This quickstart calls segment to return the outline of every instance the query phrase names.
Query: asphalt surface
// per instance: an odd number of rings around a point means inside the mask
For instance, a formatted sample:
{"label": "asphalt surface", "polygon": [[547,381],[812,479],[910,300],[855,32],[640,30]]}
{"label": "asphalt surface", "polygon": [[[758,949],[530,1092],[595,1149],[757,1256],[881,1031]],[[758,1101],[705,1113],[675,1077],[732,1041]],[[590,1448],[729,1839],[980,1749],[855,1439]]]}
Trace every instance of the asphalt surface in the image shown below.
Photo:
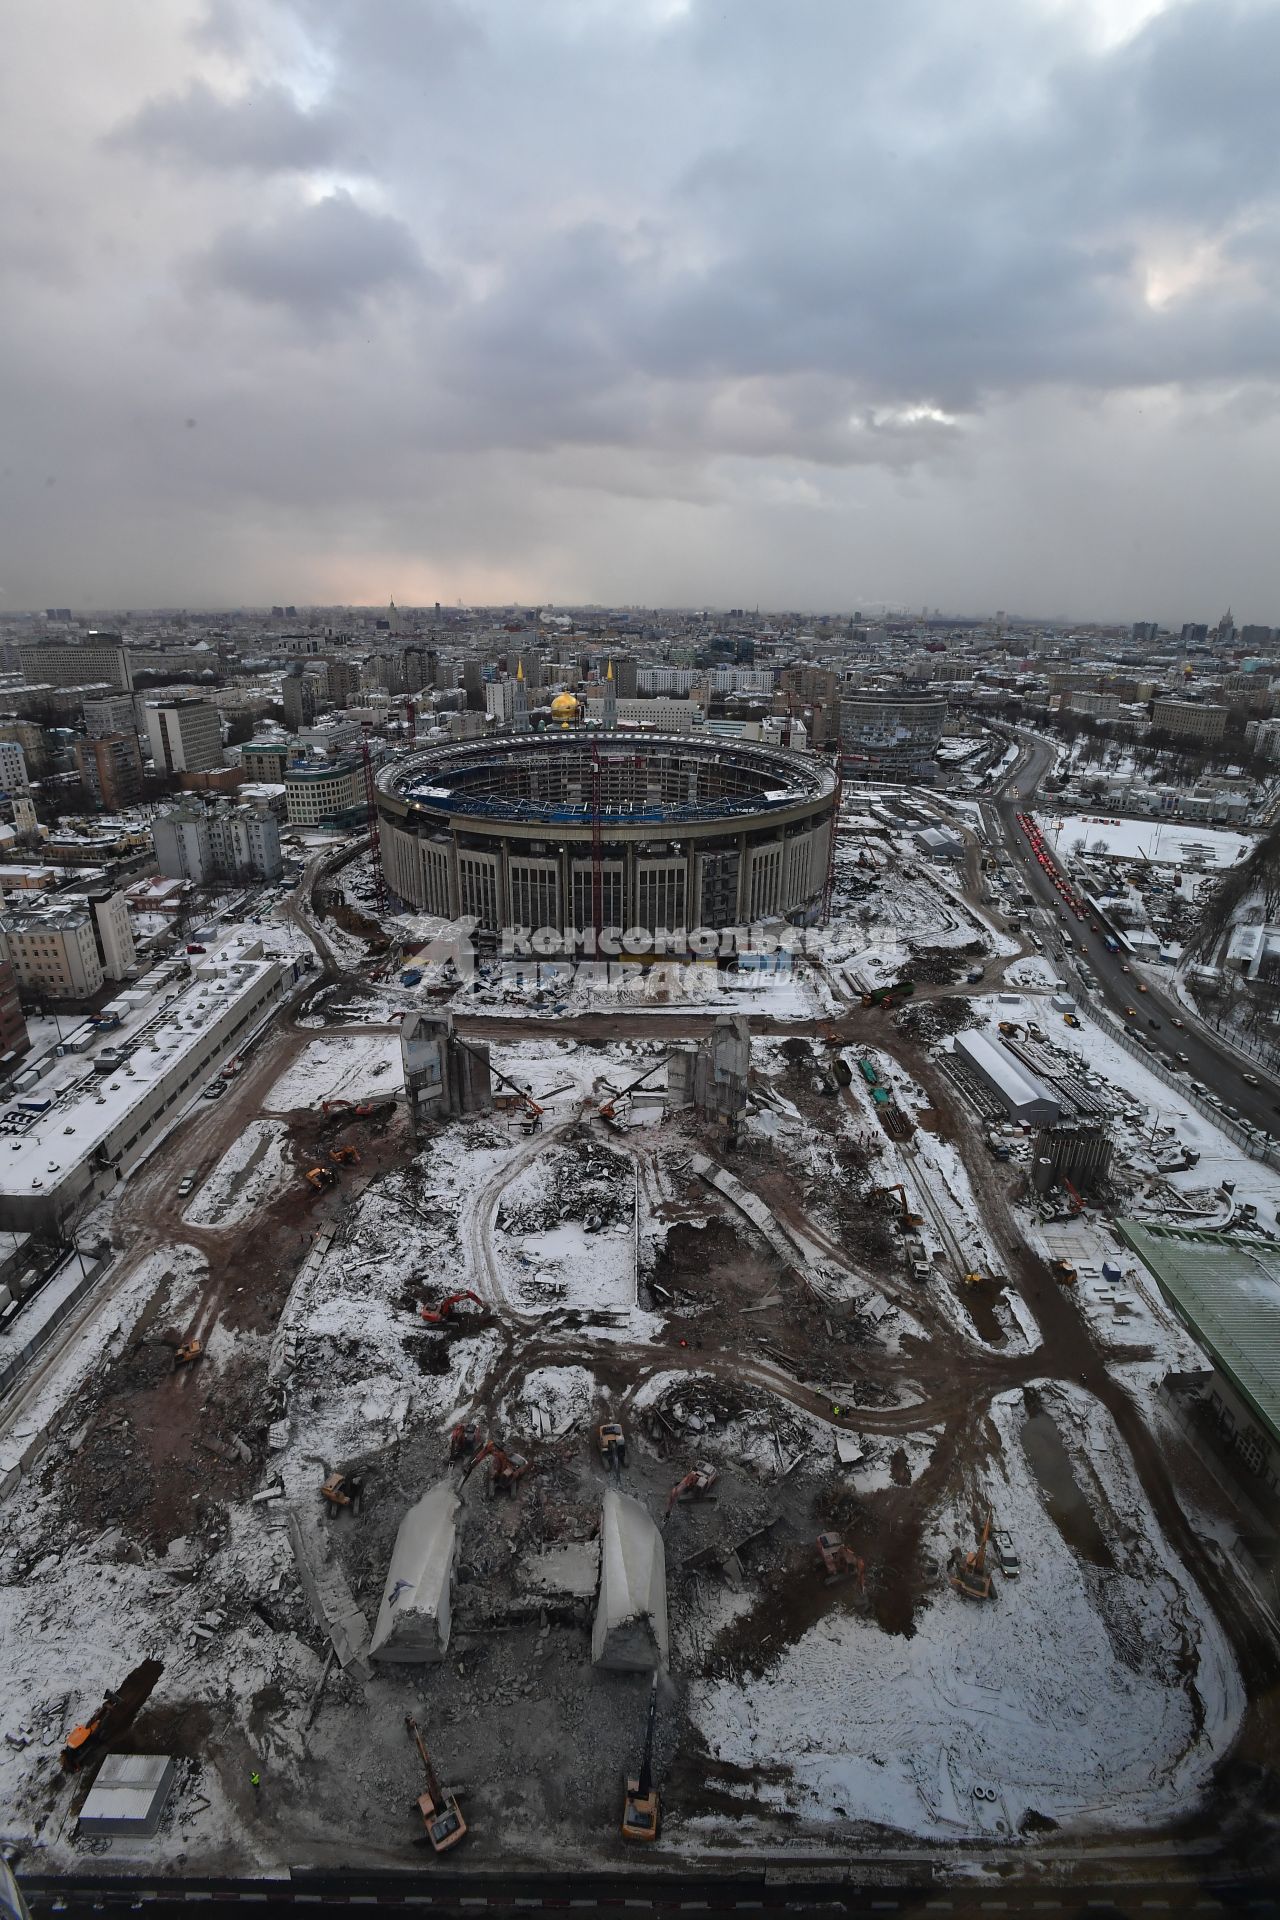
{"label": "asphalt surface", "polygon": [[[1123,972],[1124,955],[1112,955],[1089,918],[1081,921],[1067,908],[1065,921],[1053,911],[1061,903],[1057,890],[1036,859],[1015,815],[1033,807],[1040,783],[1052,767],[1053,747],[1037,740],[1029,745],[992,798],[988,812],[995,815],[1014,862],[1014,872],[1038,906],[1049,908],[1053,928],[1045,940],[1046,958],[1056,959],[1055,948],[1069,943],[1077,963],[1087,963],[1099,982],[1095,997],[1106,1002],[1124,1019],[1128,1007],[1136,1009],[1137,1018],[1124,1021],[1129,1028],[1155,1042],[1153,1058],[1182,1069],[1188,1081],[1198,1080],[1244,1120],[1274,1136],[1280,1134],[1280,1087],[1257,1065],[1244,1066],[1230,1051],[1195,1028],[1181,1005],[1152,985],[1142,994],[1139,974]],[[1254,1089],[1242,1079],[1246,1071],[1257,1073],[1261,1085]],[[1179,1052],[1188,1056],[1185,1064],[1176,1060]],[[1186,1022],[1180,1030],[1174,1021]]]}

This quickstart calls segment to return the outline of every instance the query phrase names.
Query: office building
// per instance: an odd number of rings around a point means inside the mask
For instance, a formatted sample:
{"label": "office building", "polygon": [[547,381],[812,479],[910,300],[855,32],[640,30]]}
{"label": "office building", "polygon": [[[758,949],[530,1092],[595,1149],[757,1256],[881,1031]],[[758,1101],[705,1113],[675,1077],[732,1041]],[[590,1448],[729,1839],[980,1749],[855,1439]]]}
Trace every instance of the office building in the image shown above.
{"label": "office building", "polygon": [[19,669],[29,685],[78,686],[104,684],[127,691],[133,684],[127,652],[119,635],[89,633],[83,642],[39,642],[18,647]]}
{"label": "office building", "polygon": [[286,675],[282,682],[282,703],[286,725],[296,730],[313,722],[319,709],[320,701],[316,676],[299,671]]}
{"label": "office building", "polygon": [[849,690],[841,699],[840,750],[842,770],[846,778],[864,779],[883,778],[899,780],[929,779],[935,771],[934,755],[941,740],[947,716],[946,698],[931,694],[915,696],[897,692]]}
{"label": "office building", "polygon": [[297,826],[349,827],[358,824],[366,817],[367,803],[364,770],[361,760],[348,756],[330,760],[298,762],[286,767],[284,777],[287,817],[290,824]]}
{"label": "office building", "polygon": [[89,738],[105,738],[124,733],[137,732],[137,721],[133,696],[114,695],[105,697],[84,700],[82,710],[86,733]]}
{"label": "office building", "polygon": [[0,740],[0,790],[3,794],[24,793],[28,786],[27,768],[22,746],[14,740]]}
{"label": "office building", "polygon": [[197,697],[178,697],[165,702],[148,702],[145,710],[147,730],[156,773],[170,774],[214,770],[223,765],[220,722],[216,707]]}
{"label": "office building", "polygon": [[286,765],[294,749],[292,742],[269,740],[247,742],[240,749],[242,767],[248,780],[264,784],[279,785],[283,784]]}

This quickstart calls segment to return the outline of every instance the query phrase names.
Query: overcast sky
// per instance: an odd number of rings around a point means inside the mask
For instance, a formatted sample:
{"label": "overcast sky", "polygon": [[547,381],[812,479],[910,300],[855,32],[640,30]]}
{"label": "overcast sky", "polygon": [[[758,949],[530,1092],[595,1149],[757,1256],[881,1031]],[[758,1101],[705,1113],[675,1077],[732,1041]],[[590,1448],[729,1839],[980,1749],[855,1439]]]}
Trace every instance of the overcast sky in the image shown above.
{"label": "overcast sky", "polygon": [[851,609],[881,603],[1113,616],[1280,621],[1277,460],[1280,443],[1280,5],[1248,0],[460,0],[40,0],[8,9],[0,74],[0,608],[512,599]]}

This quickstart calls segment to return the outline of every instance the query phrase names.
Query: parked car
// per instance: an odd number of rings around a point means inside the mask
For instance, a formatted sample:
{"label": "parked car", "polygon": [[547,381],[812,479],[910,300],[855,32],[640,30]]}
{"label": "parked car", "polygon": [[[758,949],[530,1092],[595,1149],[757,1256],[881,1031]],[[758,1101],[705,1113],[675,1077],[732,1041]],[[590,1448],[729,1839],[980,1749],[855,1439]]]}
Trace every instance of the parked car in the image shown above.
{"label": "parked car", "polygon": [[994,1529],[992,1535],[999,1570],[1005,1578],[1017,1578],[1020,1573],[1020,1559],[1015,1550],[1011,1534],[1005,1529]]}
{"label": "parked car", "polygon": [[178,1186],[177,1193],[179,1198],[185,1198],[194,1190],[196,1183],[196,1175],[191,1172],[184,1175]]}
{"label": "parked car", "polygon": [[219,1098],[227,1090],[226,1082],[220,1079],[214,1079],[203,1091],[203,1097],[210,1100]]}

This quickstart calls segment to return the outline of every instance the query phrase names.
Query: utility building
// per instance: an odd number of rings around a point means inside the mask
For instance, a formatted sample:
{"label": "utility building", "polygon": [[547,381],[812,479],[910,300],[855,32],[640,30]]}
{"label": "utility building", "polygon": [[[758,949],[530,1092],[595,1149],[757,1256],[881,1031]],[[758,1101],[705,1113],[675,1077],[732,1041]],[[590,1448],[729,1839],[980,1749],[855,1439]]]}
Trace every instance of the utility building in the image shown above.
{"label": "utility building", "polygon": [[1037,1079],[1006,1052],[981,1033],[964,1032],[957,1036],[954,1045],[956,1058],[981,1084],[999,1100],[1012,1120],[1027,1125],[1054,1126],[1061,1112],[1059,1100]]}

